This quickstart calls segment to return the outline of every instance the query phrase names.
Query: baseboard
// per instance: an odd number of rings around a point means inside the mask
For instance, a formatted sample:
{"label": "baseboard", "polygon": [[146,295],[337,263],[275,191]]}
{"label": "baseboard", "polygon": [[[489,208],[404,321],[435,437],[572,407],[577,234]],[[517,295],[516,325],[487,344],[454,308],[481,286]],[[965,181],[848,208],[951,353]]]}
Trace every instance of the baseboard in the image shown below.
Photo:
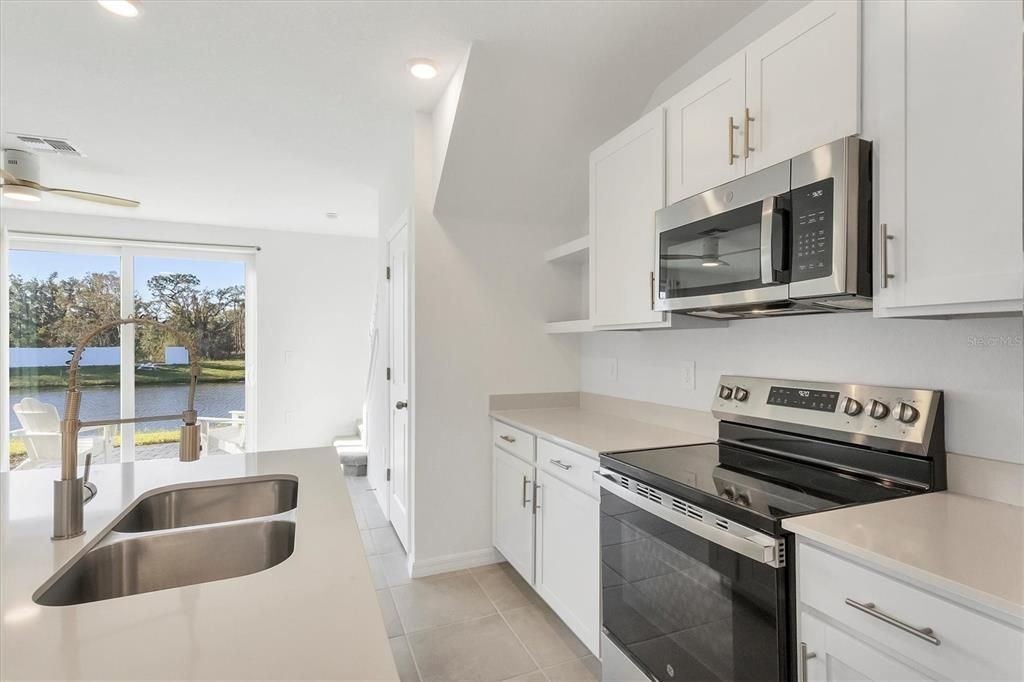
{"label": "baseboard", "polygon": [[418,559],[411,562],[410,569],[412,578],[420,578],[447,572],[471,568],[500,562],[504,560],[500,553],[492,547],[483,549],[426,559]]}

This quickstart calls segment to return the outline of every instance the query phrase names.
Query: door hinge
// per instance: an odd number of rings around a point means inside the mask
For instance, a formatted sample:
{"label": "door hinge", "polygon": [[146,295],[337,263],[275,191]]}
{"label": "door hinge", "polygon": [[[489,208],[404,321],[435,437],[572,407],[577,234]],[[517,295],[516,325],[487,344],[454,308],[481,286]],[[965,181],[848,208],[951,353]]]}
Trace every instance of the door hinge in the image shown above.
{"label": "door hinge", "polygon": [[390,381],[391,379],[391,368],[387,366],[386,371],[386,380]]}
{"label": "door hinge", "polygon": [[390,481],[391,479],[391,470],[392,469],[388,468],[386,470],[386,481]]}
{"label": "door hinge", "polygon": [[391,278],[391,269],[388,265],[386,268],[386,280],[390,280]]}

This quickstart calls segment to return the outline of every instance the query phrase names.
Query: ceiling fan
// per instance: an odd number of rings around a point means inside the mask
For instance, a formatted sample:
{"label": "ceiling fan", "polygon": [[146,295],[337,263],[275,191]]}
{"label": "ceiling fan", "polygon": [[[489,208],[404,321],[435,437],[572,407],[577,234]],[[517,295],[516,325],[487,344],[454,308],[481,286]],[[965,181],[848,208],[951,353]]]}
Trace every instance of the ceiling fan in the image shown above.
{"label": "ceiling fan", "polygon": [[136,207],[140,205],[138,201],[107,195],[72,189],[46,187],[39,183],[39,161],[35,154],[21,150],[3,149],[3,166],[0,170],[0,193],[5,197],[26,201],[39,201],[43,193],[50,193],[77,199],[124,207]]}

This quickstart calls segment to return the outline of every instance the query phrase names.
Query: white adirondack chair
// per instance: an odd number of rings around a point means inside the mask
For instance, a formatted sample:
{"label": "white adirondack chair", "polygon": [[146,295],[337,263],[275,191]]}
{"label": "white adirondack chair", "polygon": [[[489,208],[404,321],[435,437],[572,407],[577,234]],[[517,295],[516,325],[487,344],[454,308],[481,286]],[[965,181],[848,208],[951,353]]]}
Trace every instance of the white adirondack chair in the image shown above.
{"label": "white adirondack chair", "polygon": [[235,454],[243,454],[245,450],[245,411],[231,410],[228,418],[212,417],[199,417],[201,440],[204,453],[221,452]]}
{"label": "white adirondack chair", "polygon": [[[12,436],[24,438],[28,457],[18,468],[26,468],[57,464],[61,461],[61,446],[60,419],[56,407],[31,397],[26,397],[14,406],[13,410],[22,426],[20,430],[13,432]],[[79,463],[84,461],[85,455],[91,453],[95,463],[103,463],[113,448],[113,428],[105,426],[81,428],[78,446]]]}

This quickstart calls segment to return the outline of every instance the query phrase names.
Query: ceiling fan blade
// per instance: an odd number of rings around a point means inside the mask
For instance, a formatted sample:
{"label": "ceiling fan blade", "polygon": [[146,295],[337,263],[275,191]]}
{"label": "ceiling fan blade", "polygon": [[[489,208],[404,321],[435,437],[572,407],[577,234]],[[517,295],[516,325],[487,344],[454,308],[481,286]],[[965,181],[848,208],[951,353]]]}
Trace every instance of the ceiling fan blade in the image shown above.
{"label": "ceiling fan blade", "polygon": [[666,254],[661,256],[661,260],[669,261],[676,260],[689,260],[693,259],[700,260],[706,257],[699,255],[676,254]]}
{"label": "ceiling fan blade", "polygon": [[5,184],[16,186],[23,186],[43,192],[53,193],[71,198],[124,207],[138,207],[141,203],[134,200],[108,195],[77,190],[60,188],[50,188],[33,181],[14,177],[6,171],[0,171]]}
{"label": "ceiling fan blade", "polygon": [[125,207],[138,207],[140,202],[133,200],[102,194],[87,192],[78,190],[57,188],[49,188],[40,186],[39,189],[42,191],[77,199],[118,206]]}

